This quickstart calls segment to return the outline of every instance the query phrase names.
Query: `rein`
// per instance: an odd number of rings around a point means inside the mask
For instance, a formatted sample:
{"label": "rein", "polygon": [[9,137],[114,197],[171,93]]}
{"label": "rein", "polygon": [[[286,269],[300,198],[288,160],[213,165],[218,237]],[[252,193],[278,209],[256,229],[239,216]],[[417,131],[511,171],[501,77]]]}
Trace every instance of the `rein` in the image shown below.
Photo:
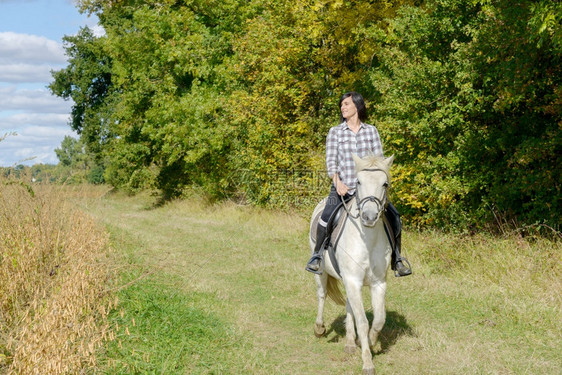
{"label": "rein", "polygon": [[[364,205],[368,202],[375,202],[379,208],[379,212],[382,212],[385,207],[387,199],[387,190],[385,189],[383,198],[382,200],[372,195],[364,198],[360,199],[357,192],[355,194],[357,205],[357,215],[353,215],[350,211],[350,208],[347,207],[346,203],[341,195],[340,196],[344,208],[349,216],[354,219],[360,218]],[[378,168],[371,169],[364,169],[361,171],[366,171],[373,172],[380,171],[385,173],[387,172],[383,170]]]}

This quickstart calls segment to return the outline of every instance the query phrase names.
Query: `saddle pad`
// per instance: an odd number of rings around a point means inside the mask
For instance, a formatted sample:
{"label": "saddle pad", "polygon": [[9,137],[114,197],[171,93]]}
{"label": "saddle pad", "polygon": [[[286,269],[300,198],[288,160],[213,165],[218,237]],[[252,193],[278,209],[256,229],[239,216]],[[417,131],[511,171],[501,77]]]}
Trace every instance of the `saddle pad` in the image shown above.
{"label": "saddle pad", "polygon": [[[342,229],[343,229],[343,225],[342,225],[345,220],[347,215],[342,214],[343,206],[338,209],[334,223],[332,232],[330,238],[329,245],[331,246],[336,243]],[[317,232],[318,222],[321,216],[323,210],[319,210],[321,211],[313,218],[312,225],[312,229],[310,233],[311,238],[314,244],[317,238]]]}
{"label": "saddle pad", "polygon": [[[335,271],[341,277],[339,266],[335,257],[335,250],[334,246],[336,246],[340,235],[345,225],[345,222],[348,217],[347,213],[343,211],[345,207],[341,206],[337,209],[332,231],[327,249],[328,254],[330,258]],[[383,215],[383,223],[386,235],[392,248],[395,248],[394,232],[385,215]],[[318,222],[321,216],[323,210],[320,210],[314,217],[312,221],[310,234],[312,242],[316,244]]]}

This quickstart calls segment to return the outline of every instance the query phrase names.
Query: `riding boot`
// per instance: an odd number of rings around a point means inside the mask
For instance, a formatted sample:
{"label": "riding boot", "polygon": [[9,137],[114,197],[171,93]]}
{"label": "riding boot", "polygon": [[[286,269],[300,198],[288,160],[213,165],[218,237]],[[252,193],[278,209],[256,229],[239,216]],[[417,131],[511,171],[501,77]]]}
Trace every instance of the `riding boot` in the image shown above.
{"label": "riding boot", "polygon": [[411,266],[406,258],[402,257],[400,253],[401,247],[401,233],[397,236],[395,236],[395,245],[394,250],[392,255],[393,261],[393,266],[392,268],[395,272],[396,277],[406,276],[412,274]]}
{"label": "riding boot", "polygon": [[401,256],[401,223],[399,214],[395,207],[390,203],[389,203],[385,212],[386,217],[392,228],[394,235],[394,248],[392,254],[391,263],[391,267],[394,272],[396,277],[406,276],[412,274],[411,267],[407,259]]}
{"label": "riding boot", "polygon": [[312,256],[308,262],[306,268],[307,271],[317,274],[321,274],[322,272],[321,267],[321,263],[323,259],[323,255],[322,253],[324,242],[325,244],[327,228],[321,225],[317,225],[317,235],[315,247],[314,251]]}

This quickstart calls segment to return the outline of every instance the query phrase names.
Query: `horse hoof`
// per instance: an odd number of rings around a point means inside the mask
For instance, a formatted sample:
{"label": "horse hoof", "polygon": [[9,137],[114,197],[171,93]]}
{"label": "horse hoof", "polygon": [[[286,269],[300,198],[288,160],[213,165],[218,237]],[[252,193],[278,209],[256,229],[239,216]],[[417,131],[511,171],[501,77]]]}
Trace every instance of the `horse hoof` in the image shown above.
{"label": "horse hoof", "polygon": [[376,375],[375,369],[374,368],[372,369],[363,369],[362,373],[364,374],[362,375]]}
{"label": "horse hoof", "polygon": [[355,351],[356,350],[356,346],[352,345],[345,345],[344,350],[345,353],[349,354],[353,354]]}
{"label": "horse hoof", "polygon": [[314,328],[314,332],[316,337],[319,338],[323,336],[326,332],[325,326],[323,325],[318,325],[316,324]]}

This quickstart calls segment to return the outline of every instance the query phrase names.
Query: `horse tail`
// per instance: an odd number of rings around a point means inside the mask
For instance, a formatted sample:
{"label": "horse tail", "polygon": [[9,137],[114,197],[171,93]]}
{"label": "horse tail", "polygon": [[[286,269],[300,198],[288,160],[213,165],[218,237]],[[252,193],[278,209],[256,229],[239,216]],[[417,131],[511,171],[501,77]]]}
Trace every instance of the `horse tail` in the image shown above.
{"label": "horse tail", "polygon": [[346,300],[343,295],[339,286],[340,284],[339,280],[329,275],[328,274],[327,281],[327,293],[330,298],[337,304],[340,305],[344,305],[346,304]]}

